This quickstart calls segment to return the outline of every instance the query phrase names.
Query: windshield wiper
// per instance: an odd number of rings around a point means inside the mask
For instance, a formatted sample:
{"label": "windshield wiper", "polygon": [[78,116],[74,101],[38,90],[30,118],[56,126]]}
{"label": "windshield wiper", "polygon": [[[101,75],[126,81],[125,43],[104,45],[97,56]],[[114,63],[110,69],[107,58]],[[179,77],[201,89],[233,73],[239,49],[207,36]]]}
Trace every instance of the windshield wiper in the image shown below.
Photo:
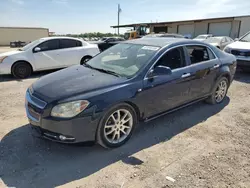
{"label": "windshield wiper", "polygon": [[122,77],[120,75],[113,71],[102,69],[98,68],[94,68],[94,69],[99,71],[102,72],[113,75],[117,77]]}
{"label": "windshield wiper", "polygon": [[82,65],[88,68],[96,70],[102,72],[113,75],[117,77],[122,77],[120,75],[115,72],[112,71],[99,68],[92,67],[92,66],[88,64],[84,64]]}

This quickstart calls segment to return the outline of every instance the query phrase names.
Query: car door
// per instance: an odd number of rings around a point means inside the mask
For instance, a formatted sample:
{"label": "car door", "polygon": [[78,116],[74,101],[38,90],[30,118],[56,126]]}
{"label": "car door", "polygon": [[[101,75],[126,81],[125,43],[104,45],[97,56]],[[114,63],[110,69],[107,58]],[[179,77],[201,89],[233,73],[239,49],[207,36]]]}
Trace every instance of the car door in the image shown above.
{"label": "car door", "polygon": [[143,83],[144,87],[141,93],[141,97],[145,102],[145,116],[150,117],[156,115],[185,103],[190,100],[189,94],[189,90],[190,82],[189,84],[190,76],[189,69],[186,65],[186,59],[184,53],[183,47],[178,47],[166,51],[164,55],[159,59],[149,71],[149,72],[157,66],[162,66],[169,67],[173,72],[169,75],[157,76],[149,79],[148,74],[144,77]]}
{"label": "car door", "polygon": [[83,45],[81,41],[76,40],[72,39],[60,39],[60,48],[59,53],[60,51],[60,56],[59,58],[62,63],[63,63],[65,67],[68,67],[73,65],[80,64],[81,58],[85,55],[83,54],[82,53],[82,45]]}
{"label": "car door", "polygon": [[60,57],[59,48],[59,39],[50,39],[52,40],[48,40],[41,43],[34,48],[33,49],[32,54],[33,52],[33,61],[37,70],[43,70],[60,68],[64,66],[62,62],[59,61],[59,55]]}
{"label": "car door", "polygon": [[189,58],[188,58],[191,77],[190,95],[192,96],[193,100],[204,97],[205,96],[209,94],[215,83],[215,80],[221,64],[220,60],[219,60],[210,48],[204,45],[187,45],[189,46],[185,46],[186,52],[188,54]]}

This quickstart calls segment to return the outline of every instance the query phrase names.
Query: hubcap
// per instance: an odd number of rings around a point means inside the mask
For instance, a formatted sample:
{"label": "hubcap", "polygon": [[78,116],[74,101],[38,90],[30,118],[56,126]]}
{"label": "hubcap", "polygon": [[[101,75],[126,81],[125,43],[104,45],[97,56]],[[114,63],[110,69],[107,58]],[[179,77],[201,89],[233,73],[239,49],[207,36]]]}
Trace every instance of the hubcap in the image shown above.
{"label": "hubcap", "polygon": [[116,144],[121,142],[127,138],[127,137],[130,133],[132,129],[133,123],[133,117],[131,113],[128,110],[124,109],[119,109],[110,115],[105,124],[104,129],[104,135],[106,139],[108,142]]}
{"label": "hubcap", "polygon": [[221,81],[218,85],[217,90],[216,88],[215,99],[217,103],[221,102],[224,98],[226,94],[227,88],[227,82],[225,80]]}

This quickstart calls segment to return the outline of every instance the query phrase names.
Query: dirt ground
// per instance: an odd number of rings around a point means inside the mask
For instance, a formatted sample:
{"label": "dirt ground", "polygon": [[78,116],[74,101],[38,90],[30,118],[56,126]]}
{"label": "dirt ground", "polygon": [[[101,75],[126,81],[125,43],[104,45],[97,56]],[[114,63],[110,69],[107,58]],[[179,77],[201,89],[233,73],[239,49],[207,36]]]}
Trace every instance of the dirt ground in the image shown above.
{"label": "dirt ground", "polygon": [[250,188],[250,118],[249,114],[250,106],[250,74],[238,73],[228,93],[228,97],[222,104],[213,106],[202,102],[147,123],[141,123],[130,141],[120,148],[112,150],[106,150],[96,145],[92,146],[88,144],[74,146],[64,145],[33,137],[31,133],[25,116],[24,99],[26,89],[36,80],[45,73],[36,74],[33,78],[17,81],[9,76],[0,77],[0,179],[0,187],[9,187],[28,188],[39,187],[43,188],[58,187],[83,188],[162,188],[196,187],[203,188],[213,187],[222,188],[226,187],[245,188]]}

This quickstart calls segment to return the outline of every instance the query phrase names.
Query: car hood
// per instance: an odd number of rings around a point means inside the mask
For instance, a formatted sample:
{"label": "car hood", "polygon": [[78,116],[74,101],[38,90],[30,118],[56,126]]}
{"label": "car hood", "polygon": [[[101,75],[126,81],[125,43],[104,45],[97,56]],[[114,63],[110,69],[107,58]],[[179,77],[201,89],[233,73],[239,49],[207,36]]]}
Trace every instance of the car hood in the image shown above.
{"label": "car hood", "polygon": [[250,50],[250,42],[244,42],[239,41],[235,42],[227,46],[228,47],[234,49],[245,49],[243,50],[247,49],[245,50]]}
{"label": "car hood", "polygon": [[78,65],[47,75],[42,77],[38,80],[32,85],[35,95],[36,95],[47,102],[51,102],[57,100],[59,100],[83,94],[100,89],[102,89],[120,84],[128,79],[121,77],[117,77],[113,75],[108,74],[92,69],[90,69],[80,65]]}
{"label": "car hood", "polygon": [[208,43],[211,45],[216,46],[220,46],[219,43]]}
{"label": "car hood", "polygon": [[0,57],[7,56],[15,55],[16,54],[23,53],[23,51],[19,51],[15,50],[17,51],[11,51],[3,53],[0,54]]}

